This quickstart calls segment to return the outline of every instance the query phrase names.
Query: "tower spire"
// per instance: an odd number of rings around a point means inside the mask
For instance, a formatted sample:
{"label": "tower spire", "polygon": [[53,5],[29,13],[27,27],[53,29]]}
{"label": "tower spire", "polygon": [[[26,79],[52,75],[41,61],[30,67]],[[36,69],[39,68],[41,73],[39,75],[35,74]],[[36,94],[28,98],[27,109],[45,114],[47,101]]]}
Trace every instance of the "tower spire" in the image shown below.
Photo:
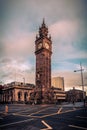
{"label": "tower spire", "polygon": [[43,18],[42,27],[45,27],[45,18]]}
{"label": "tower spire", "polygon": [[39,29],[39,36],[42,37],[47,37],[48,35],[48,28],[47,28],[45,23],[45,19],[43,18],[42,24],[40,28]]}

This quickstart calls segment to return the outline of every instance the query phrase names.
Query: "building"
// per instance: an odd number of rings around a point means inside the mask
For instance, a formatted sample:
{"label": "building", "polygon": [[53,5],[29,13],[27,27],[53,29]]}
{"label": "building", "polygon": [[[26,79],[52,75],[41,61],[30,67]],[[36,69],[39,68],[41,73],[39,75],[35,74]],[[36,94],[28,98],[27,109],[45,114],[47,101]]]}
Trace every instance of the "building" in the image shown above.
{"label": "building", "polygon": [[35,86],[32,84],[26,84],[28,83],[25,84],[21,82],[11,82],[11,83],[4,85],[3,89],[2,90],[2,102],[5,103],[25,103],[30,102],[30,96]]}
{"label": "building", "polygon": [[39,99],[43,100],[44,103],[44,98],[45,92],[49,91],[51,88],[51,61],[52,49],[52,45],[51,36],[48,35],[48,29],[45,23],[44,18],[41,26],[39,29],[39,34],[40,35],[36,36],[35,47],[36,63],[36,86],[38,89],[38,91],[41,91],[41,98]]}
{"label": "building", "polygon": [[54,100],[56,103],[60,103],[66,100],[66,95],[65,91],[64,91],[60,88],[54,88]]}
{"label": "building", "polygon": [[[80,90],[74,88],[68,91],[66,91],[66,99],[68,102],[72,102],[83,101],[83,92],[84,91]],[[86,92],[84,92],[85,98],[86,96]]]}
{"label": "building", "polygon": [[54,89],[54,98],[55,102],[59,103],[66,100],[66,94],[64,90],[64,78],[62,77],[53,77],[52,80],[52,85]]}
{"label": "building", "polygon": [[53,77],[52,80],[52,86],[56,87],[54,88],[59,88],[64,91],[64,78],[62,77]]}

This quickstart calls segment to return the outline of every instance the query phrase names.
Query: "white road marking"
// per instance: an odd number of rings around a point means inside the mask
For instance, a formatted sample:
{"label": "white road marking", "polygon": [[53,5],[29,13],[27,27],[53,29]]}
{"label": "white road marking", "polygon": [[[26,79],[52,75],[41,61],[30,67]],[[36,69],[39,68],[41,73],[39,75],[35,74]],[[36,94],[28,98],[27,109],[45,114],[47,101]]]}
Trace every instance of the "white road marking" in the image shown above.
{"label": "white road marking", "polygon": [[61,112],[62,108],[62,106],[58,111],[57,113],[59,114]]}
{"label": "white road marking", "polygon": [[44,120],[40,121],[48,128],[40,129],[41,130],[52,130],[53,128],[47,124]]}
{"label": "white road marking", "polygon": [[67,125],[70,127],[77,128],[78,129],[87,130],[87,128],[82,127],[73,125]]}
{"label": "white road marking", "polygon": [[11,123],[2,125],[0,125],[0,128],[8,126],[17,124],[30,121],[35,119],[33,119],[32,117],[32,119],[28,119],[21,121]]}
{"label": "white road marking", "polygon": [[80,118],[87,119],[87,117],[77,116],[75,117]]}

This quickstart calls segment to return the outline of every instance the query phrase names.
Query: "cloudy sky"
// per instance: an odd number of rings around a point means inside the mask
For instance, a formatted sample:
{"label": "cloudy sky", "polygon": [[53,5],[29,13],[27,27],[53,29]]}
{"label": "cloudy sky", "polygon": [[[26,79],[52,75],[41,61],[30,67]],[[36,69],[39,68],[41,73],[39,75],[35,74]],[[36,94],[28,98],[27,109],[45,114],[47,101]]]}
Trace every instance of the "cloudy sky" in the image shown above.
{"label": "cloudy sky", "polygon": [[0,82],[4,82],[5,83],[10,82],[15,80],[18,81],[23,81],[24,77],[26,82],[35,83],[35,53],[34,55],[35,49],[35,39],[36,35],[38,32],[39,26],[41,26],[43,18],[45,18],[45,22],[48,27],[49,31],[49,34],[51,34],[53,44],[52,65],[52,77],[59,76],[60,76],[64,77],[66,90],[71,88],[77,86],[81,89],[81,79],[80,70],[76,73],[72,72],[75,70],[79,70],[80,68],[80,62],[81,62],[84,69],[84,83],[86,87],[87,85],[87,0],[0,0]]}

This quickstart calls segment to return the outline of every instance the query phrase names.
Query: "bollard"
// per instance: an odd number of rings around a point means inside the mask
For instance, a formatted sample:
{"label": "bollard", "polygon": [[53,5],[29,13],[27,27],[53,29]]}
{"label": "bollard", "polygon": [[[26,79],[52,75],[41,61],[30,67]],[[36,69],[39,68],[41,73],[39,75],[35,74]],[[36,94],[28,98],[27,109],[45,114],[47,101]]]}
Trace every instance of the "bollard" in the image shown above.
{"label": "bollard", "polygon": [[8,113],[8,105],[6,105],[5,108],[5,113]]}

